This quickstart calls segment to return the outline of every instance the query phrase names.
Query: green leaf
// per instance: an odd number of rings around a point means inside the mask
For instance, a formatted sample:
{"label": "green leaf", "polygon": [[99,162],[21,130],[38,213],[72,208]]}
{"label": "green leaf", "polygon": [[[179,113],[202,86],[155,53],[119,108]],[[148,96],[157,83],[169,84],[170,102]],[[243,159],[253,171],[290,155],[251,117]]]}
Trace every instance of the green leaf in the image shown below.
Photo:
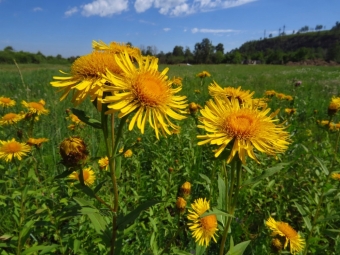
{"label": "green leaf", "polygon": [[21,244],[23,247],[23,245],[26,241],[29,235],[30,231],[34,224],[34,222],[35,221],[31,220],[27,222],[24,226],[20,233],[21,239]]}
{"label": "green leaf", "polygon": [[99,191],[105,183],[107,180],[105,180],[101,182],[94,188],[93,192],[94,192],[95,195],[98,191],[99,193]]}
{"label": "green leaf", "polygon": [[327,168],[320,159],[314,156],[315,160],[320,164],[321,168],[327,176],[329,173],[328,169]]}
{"label": "green leaf", "polygon": [[87,214],[91,221],[97,233],[100,234],[104,232],[106,228],[106,222],[103,217],[98,213],[89,213]]}
{"label": "green leaf", "polygon": [[208,178],[210,177],[207,177],[207,176],[203,174],[199,174],[201,177],[202,178],[208,183],[206,184],[210,184],[211,182],[212,181]]}
{"label": "green leaf", "polygon": [[58,179],[67,177],[68,176],[73,173],[74,170],[65,170],[65,171],[58,175],[54,177],[54,179]]}
{"label": "green leaf", "polygon": [[96,198],[94,191],[92,189],[85,185],[81,185],[80,183],[76,184],[73,186],[80,190],[84,192],[87,195],[93,198]]}
{"label": "green leaf", "polygon": [[81,121],[95,128],[100,129],[102,128],[101,122],[95,119],[90,118],[87,116],[86,115],[84,111],[73,108],[71,108],[72,113],[78,117]]}
{"label": "green leaf", "polygon": [[242,255],[246,249],[250,242],[250,239],[249,241],[245,241],[238,244],[230,248],[230,249],[227,253],[226,255]]}
{"label": "green leaf", "polygon": [[206,246],[202,245],[204,246],[202,246],[197,243],[196,244],[196,251],[195,255],[203,255],[206,249]]}
{"label": "green leaf", "polygon": [[38,246],[34,246],[27,249],[20,254],[23,255],[27,255],[37,251],[42,251],[38,254],[45,254],[46,252],[50,252],[52,250],[57,248],[59,246],[55,244],[56,245],[46,246],[42,245]]}
{"label": "green leaf", "polygon": [[295,201],[294,202],[298,210],[302,216],[305,223],[309,231],[313,228],[312,227],[310,219],[305,211],[302,206]]}
{"label": "green leaf", "polygon": [[226,188],[224,180],[219,175],[218,178],[218,188],[219,192],[218,201],[218,209],[224,210],[226,209],[225,205],[226,199],[225,197],[226,193]]}
{"label": "green leaf", "polygon": [[117,179],[120,178],[121,172],[121,162],[122,158],[121,156],[117,156],[115,159],[115,174]]}
{"label": "green leaf", "polygon": [[140,205],[134,210],[128,214],[122,217],[123,218],[118,218],[117,224],[117,228],[118,230],[122,230],[124,229],[126,225],[134,221],[139,215],[143,210],[145,210],[154,205],[161,202],[162,201],[151,200],[150,201],[146,201],[146,202]]}
{"label": "green leaf", "polygon": [[259,176],[257,176],[253,178],[251,178],[245,181],[242,185],[243,186],[251,185],[256,183],[278,172],[283,168],[288,165],[290,164],[288,163],[280,163],[275,166],[271,168],[270,168],[265,171]]}
{"label": "green leaf", "polygon": [[199,217],[201,218],[211,215],[221,215],[229,217],[234,217],[234,216],[220,210],[216,208],[212,208],[214,209],[207,211],[209,212],[206,212]]}

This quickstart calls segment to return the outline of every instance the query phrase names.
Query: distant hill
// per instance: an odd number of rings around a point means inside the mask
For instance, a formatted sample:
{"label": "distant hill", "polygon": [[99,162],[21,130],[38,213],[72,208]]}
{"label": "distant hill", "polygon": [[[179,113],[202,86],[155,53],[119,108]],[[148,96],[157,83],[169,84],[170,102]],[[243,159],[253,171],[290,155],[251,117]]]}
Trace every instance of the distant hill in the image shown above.
{"label": "distant hill", "polygon": [[340,26],[331,30],[324,31],[299,33],[288,35],[281,35],[277,37],[263,39],[255,41],[250,41],[245,43],[238,48],[230,52],[229,60],[232,60],[235,54],[240,54],[243,60],[259,60],[262,62],[272,64],[284,64],[290,62],[298,62],[316,59],[331,62],[335,62],[340,63]]}

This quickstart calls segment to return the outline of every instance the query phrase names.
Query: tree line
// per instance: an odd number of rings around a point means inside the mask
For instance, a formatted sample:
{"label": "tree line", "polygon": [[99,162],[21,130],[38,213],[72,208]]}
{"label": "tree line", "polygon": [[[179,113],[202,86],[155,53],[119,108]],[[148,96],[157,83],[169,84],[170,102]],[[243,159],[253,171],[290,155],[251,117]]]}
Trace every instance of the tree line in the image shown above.
{"label": "tree line", "polygon": [[[202,39],[202,41],[195,44],[193,51],[190,48],[176,45],[171,52],[165,53],[162,51],[158,54],[156,46],[139,47],[143,55],[149,55],[156,56],[161,64],[219,64],[223,63],[232,64],[236,64],[247,63],[253,61],[263,64],[284,64],[290,62],[298,62],[313,59],[317,59],[327,61],[334,61],[340,64],[340,23],[336,22],[335,26],[328,30],[321,31],[324,26],[318,25],[310,32],[309,26],[305,26],[288,36],[285,32],[285,25],[276,38],[270,35],[269,38],[264,37],[257,40],[247,42],[237,48],[225,53],[223,43],[218,43],[217,45],[213,45],[212,41],[207,38]],[[22,51],[16,52],[10,45],[0,52],[0,63],[4,63],[13,64],[13,58],[19,63],[34,63],[69,64],[79,57],[74,57],[64,58],[60,55],[55,56],[44,56],[40,51],[36,54]],[[129,41],[127,44],[132,45]]]}

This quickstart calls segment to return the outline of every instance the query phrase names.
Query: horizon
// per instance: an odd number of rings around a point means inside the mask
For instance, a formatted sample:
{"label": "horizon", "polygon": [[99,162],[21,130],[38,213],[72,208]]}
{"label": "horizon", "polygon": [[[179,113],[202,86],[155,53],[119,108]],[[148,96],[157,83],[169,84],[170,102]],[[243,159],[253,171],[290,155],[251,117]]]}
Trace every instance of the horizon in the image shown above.
{"label": "horizon", "polygon": [[224,45],[224,53],[238,48],[244,43],[262,38],[268,38],[271,33],[274,38],[282,31],[289,35],[307,25],[312,30],[318,25],[322,25],[324,31],[331,29],[337,21],[340,1],[333,0],[327,1],[316,0],[312,3],[306,0],[295,1],[291,0],[281,1],[259,0],[162,0],[74,0],[71,5],[67,3],[47,2],[40,0],[34,0],[27,2],[23,0],[0,0],[0,11],[2,23],[6,24],[1,29],[0,49],[10,46],[16,51],[22,51],[34,53],[40,52],[46,56],[55,56],[59,54],[64,58],[86,55],[92,51],[92,41],[102,41],[108,44],[113,41],[120,43],[130,42],[134,47],[143,48],[149,46],[157,48],[157,54],[162,51],[165,53],[172,52],[175,46],[189,47],[192,53],[196,43],[201,43],[204,38],[208,38],[214,46],[220,43]]}

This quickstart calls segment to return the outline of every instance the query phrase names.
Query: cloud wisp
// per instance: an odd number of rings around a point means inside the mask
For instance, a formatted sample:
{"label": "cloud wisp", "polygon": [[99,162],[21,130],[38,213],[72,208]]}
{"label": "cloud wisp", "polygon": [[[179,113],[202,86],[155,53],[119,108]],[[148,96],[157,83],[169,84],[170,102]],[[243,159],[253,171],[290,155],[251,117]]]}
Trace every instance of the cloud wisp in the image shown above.
{"label": "cloud wisp", "polygon": [[194,28],[192,29],[191,30],[191,31],[193,34],[198,33],[205,33],[218,34],[231,33],[235,32],[233,33],[239,32],[238,30],[228,29],[208,29],[204,28],[198,29],[199,28]]}
{"label": "cloud wisp", "polygon": [[[182,16],[189,15],[195,13],[212,11],[222,9],[230,8],[239,6],[253,2],[258,0],[136,0],[132,2],[134,8],[137,13],[141,13],[146,11],[152,8],[157,9],[159,13],[163,15],[174,16]],[[120,14],[125,11],[129,11],[129,0],[94,0],[91,2],[86,4],[79,7],[82,15],[87,17],[97,15],[101,17],[111,16],[115,14]],[[75,13],[70,10],[64,13],[69,16]]]}

